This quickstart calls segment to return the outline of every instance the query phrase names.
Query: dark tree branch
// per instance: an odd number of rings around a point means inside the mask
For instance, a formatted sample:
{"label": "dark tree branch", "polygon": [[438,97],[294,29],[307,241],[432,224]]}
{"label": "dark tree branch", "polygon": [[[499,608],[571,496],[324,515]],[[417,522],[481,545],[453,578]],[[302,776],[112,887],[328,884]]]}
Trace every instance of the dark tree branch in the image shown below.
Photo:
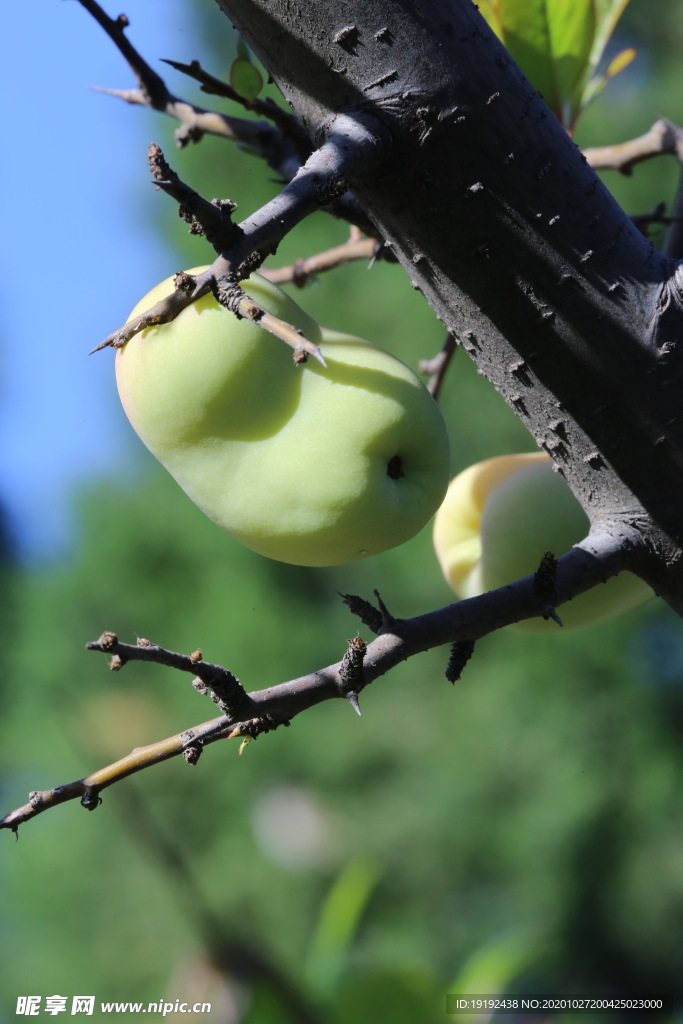
{"label": "dark tree branch", "polygon": [[[264,310],[239,288],[237,282],[255,270],[297,223],[344,192],[346,177],[364,163],[372,162],[381,150],[381,140],[367,119],[340,115],[331,123],[326,139],[279,194],[238,226],[229,223],[224,210],[205,200],[184,183],[169,167],[159,147],[154,144],[149,149],[155,183],[175,198],[188,213],[195,233],[200,229],[210,237],[220,254],[210,268],[195,277],[185,274],[179,276],[176,291],[108,336],[93,352],[109,347],[120,348],[136,334],[147,327],[170,322],[185,308],[211,289],[219,301],[239,316],[249,318],[293,347],[295,362],[304,362],[307,355],[312,355],[325,366],[320,349],[296,329]],[[232,242],[230,248],[222,249],[219,244],[227,237]]]}
{"label": "dark tree branch", "polygon": [[[367,645],[359,638],[350,641],[344,659],[302,677],[246,694],[229,671],[204,661],[199,651],[187,656],[171,652],[143,640],[136,645],[121,644],[113,633],[108,632],[87,647],[119,658],[116,669],[129,660],[153,661],[198,676],[215,695],[222,692],[227,713],[163,740],[136,749],[118,761],[69,784],[30,794],[28,803],[0,818],[0,828],[17,830],[18,826],[48,809],[76,798],[90,811],[100,803],[100,793],[109,786],[145,768],[190,751],[189,762],[195,764],[200,750],[219,739],[241,737],[252,738],[289,723],[295,716],[328,699],[348,699],[355,709],[360,691],[410,657],[442,645],[464,643],[463,653],[473,641],[512,623],[536,616],[548,616],[558,606],[638,563],[638,537],[631,537],[631,547],[620,537],[596,533],[557,561],[553,574],[552,602],[534,574],[497,590],[412,619],[394,619],[376,592],[380,610],[373,624],[380,634]],[[354,612],[359,613],[359,599],[344,598]],[[453,655],[446,670],[455,678]],[[363,601],[362,616],[367,619],[370,605]]]}

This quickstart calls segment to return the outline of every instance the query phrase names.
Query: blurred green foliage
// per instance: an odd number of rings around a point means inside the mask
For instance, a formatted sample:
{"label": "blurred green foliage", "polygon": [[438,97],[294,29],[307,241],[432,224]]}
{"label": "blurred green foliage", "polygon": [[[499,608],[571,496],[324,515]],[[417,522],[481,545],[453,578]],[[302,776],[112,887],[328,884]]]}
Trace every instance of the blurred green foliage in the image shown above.
{"label": "blurred green foliage", "polygon": [[[0,845],[4,979],[0,988],[0,1020],[11,1019],[17,993],[95,993],[100,1000],[212,1000],[214,1020],[269,1024],[309,1019],[341,1024],[373,1020],[427,1024],[444,1019],[445,993],[460,990],[675,992],[683,937],[683,813],[679,794],[683,755],[683,639],[679,620],[655,603],[616,622],[580,633],[539,637],[502,632],[480,643],[462,681],[452,688],[444,679],[445,650],[409,661],[363,693],[361,720],[342,701],[322,705],[251,745],[239,759],[235,742],[212,745],[194,769],[175,759],[109,789],[94,817],[72,803],[41,816]],[[20,570],[4,559],[2,806],[23,802],[28,791],[70,781],[138,746],[213,716],[213,708],[179,673],[132,664],[116,675],[82,645],[108,627],[128,641],[139,635],[184,652],[201,647],[206,657],[229,667],[249,689],[261,688],[337,660],[357,628],[337,592],[381,593],[394,614],[407,617],[451,601],[425,532],[399,550],[339,569],[305,569],[269,562],[240,547],[206,520],[131,436],[129,462],[112,468],[112,479],[73,497],[80,539],[69,558]],[[656,23],[642,2],[632,0],[617,43],[639,47],[639,59],[584,117],[580,145],[617,141],[642,132],[661,113],[677,118],[683,15],[675,3],[662,3]],[[320,279],[299,298],[315,317],[383,344],[412,364],[441,346],[440,326],[397,268],[382,263],[370,270],[350,265]],[[459,352],[441,399],[453,438],[453,471],[488,455],[533,448],[522,426]],[[252,158],[209,138],[173,159],[184,178],[208,196],[230,194],[245,215],[271,195],[274,186]],[[676,168],[661,162],[637,169],[633,179],[605,178],[631,212],[644,212],[673,194]],[[340,242],[348,229],[321,214],[302,225],[282,244],[276,266]],[[210,259],[205,243],[186,237],[168,205],[169,272]],[[229,73],[229,59],[215,55],[198,55],[215,74]],[[170,124],[154,127],[172,153]]]}
{"label": "blurred green foliage", "polygon": [[608,81],[625,68],[635,56],[635,50],[631,48],[618,52],[608,63],[604,58],[605,48],[629,0],[482,0],[480,10],[489,25],[493,29],[534,86],[541,92],[550,108],[561,123],[571,132],[583,110],[602,92]]}

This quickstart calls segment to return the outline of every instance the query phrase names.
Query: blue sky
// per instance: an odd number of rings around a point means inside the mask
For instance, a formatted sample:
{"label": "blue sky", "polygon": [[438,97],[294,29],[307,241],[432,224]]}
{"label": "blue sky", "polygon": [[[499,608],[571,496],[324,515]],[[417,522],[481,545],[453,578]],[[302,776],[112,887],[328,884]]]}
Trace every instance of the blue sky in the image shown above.
{"label": "blue sky", "polygon": [[[177,257],[165,250],[153,220],[156,210],[146,165],[146,147],[154,138],[160,116],[90,90],[88,86],[133,87],[133,76],[109,39],[76,0],[24,0],[4,10],[0,66],[4,122],[0,185],[3,201],[3,236],[0,254],[0,492],[23,556],[33,558],[63,550],[70,537],[67,494],[73,483],[102,475],[125,463],[126,432],[118,409],[110,351],[88,357],[89,350],[125,320],[131,308],[149,288],[176,269]],[[104,5],[110,16],[124,10],[131,22],[129,37],[161,73],[160,56],[188,60],[201,54],[201,40],[183,2],[168,0],[162,5],[143,0],[116,0],[116,6]],[[225,22],[212,2],[204,0],[208,15]]]}

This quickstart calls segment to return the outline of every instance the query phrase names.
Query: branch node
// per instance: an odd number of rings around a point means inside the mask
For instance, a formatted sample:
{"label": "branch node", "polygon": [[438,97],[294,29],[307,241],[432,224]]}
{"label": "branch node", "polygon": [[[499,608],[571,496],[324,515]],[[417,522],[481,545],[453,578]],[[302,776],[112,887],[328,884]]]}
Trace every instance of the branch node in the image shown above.
{"label": "branch node", "polygon": [[203,679],[211,691],[211,699],[226,716],[234,718],[239,717],[239,709],[243,706],[243,702],[248,702],[249,698],[239,681],[229,670],[215,666],[210,678]]}
{"label": "branch node", "polygon": [[557,561],[552,552],[546,551],[534,575],[533,589],[541,604],[543,611],[543,617],[546,619],[550,618],[562,627],[563,623],[555,609],[556,597],[556,587]]}
{"label": "branch node", "polygon": [[176,290],[190,295],[194,290],[196,285],[196,278],[184,271],[180,271],[174,275],[173,283]]}
{"label": "branch node", "polygon": [[445,671],[446,679],[453,684],[460,679],[465,666],[470,659],[474,651],[475,643],[473,640],[464,640],[454,642],[451,647],[449,660]]}
{"label": "branch node", "polygon": [[113,631],[104,631],[99,638],[94,644],[86,644],[86,648],[95,647],[95,646],[104,651],[110,650],[116,646],[118,642],[118,637]]}
{"label": "branch node", "polygon": [[368,646],[359,634],[347,641],[348,646],[339,670],[340,692],[351,704],[360,716],[360,710],[358,704],[358,694],[364,685],[364,675],[363,662]]}
{"label": "branch node", "polygon": [[[240,303],[249,298],[239,286],[235,277],[231,275],[229,279],[224,278],[219,284],[215,278],[210,281],[211,290],[217,302],[218,302],[235,315],[237,319],[246,319],[246,313],[240,310]],[[256,323],[263,317],[264,313],[253,300],[249,300],[253,308],[251,319]]]}
{"label": "branch node", "polygon": [[181,739],[183,744],[187,744],[182,751],[182,755],[184,759],[189,765],[193,766],[197,764],[203,751],[202,745],[198,742],[193,742],[194,738],[194,733],[191,729],[181,734]]}
{"label": "branch node", "polygon": [[97,790],[92,788],[86,788],[81,797],[80,803],[87,811],[92,811],[102,804],[102,799],[99,795]]}
{"label": "branch node", "polygon": [[246,737],[249,739],[255,739],[260,735],[277,729],[280,725],[289,726],[290,720],[277,720],[269,714],[264,715],[247,720],[238,723],[227,736],[227,739],[242,737]]}
{"label": "branch node", "polygon": [[364,625],[377,635],[382,627],[382,615],[380,611],[368,601],[363,598],[356,595],[339,593],[342,600],[353,614],[359,617]]}

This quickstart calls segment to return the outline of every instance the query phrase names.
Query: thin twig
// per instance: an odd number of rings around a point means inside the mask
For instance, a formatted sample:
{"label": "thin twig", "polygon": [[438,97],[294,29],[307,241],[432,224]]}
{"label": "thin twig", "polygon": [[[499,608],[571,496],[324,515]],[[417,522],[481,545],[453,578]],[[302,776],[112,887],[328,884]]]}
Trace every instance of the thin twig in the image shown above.
{"label": "thin twig", "polygon": [[[308,339],[295,327],[269,313],[244,292],[231,278],[228,287],[219,285],[214,269],[219,264],[219,259],[202,274],[193,276],[183,272],[176,275],[176,289],[152,307],[113,332],[91,351],[90,355],[109,347],[116,349],[124,346],[135,335],[148,328],[171,322],[186,308],[199,298],[213,290],[218,300],[239,317],[250,320],[282,340],[292,348],[294,361],[300,365],[310,354],[325,367],[326,363],[318,345]],[[221,258],[220,264],[226,274],[226,261]]]}
{"label": "thin twig", "polygon": [[[635,139],[616,145],[585,150],[584,155],[594,169],[615,169],[626,175],[631,175],[633,166],[641,161],[662,155],[672,155],[677,157],[680,167],[679,182],[670,218],[650,215],[649,222],[655,220],[669,225],[662,250],[666,256],[674,259],[683,258],[683,129],[663,118],[656,121],[647,133]],[[648,217],[632,218],[639,224],[646,222]]]}
{"label": "thin twig", "polygon": [[312,150],[310,139],[298,119],[269,98],[264,99],[257,97],[250,100],[242,96],[229,84],[214,76],[202,68],[199,60],[192,60],[190,64],[168,59],[162,59],[165,63],[196,81],[200,83],[202,92],[212,95],[216,95],[241,105],[246,109],[271,122],[279,129],[283,136],[293,141],[303,162]]}
{"label": "thin twig", "polygon": [[303,259],[297,259],[294,264],[277,269],[261,268],[260,273],[272,282],[279,285],[291,283],[300,288],[304,287],[312,277],[319,273],[334,269],[349,262],[368,259],[370,266],[385,252],[384,246],[374,238],[365,238],[361,240],[350,240],[340,245]]}
{"label": "thin twig", "polygon": [[97,640],[86,644],[86,649],[110,655],[110,669],[119,670],[129,661],[143,661],[158,664],[191,674],[203,683],[203,692],[211,691],[213,701],[219,706],[223,714],[237,720],[255,717],[257,710],[235,676],[222,666],[204,661],[200,649],[188,655],[168,650],[145,639],[139,639],[135,645],[121,643],[115,633],[106,630]]}
{"label": "thin twig", "polygon": [[269,131],[276,135],[276,130],[269,125],[208,110],[178,98],[169,93],[167,102],[160,106],[150,103],[145,92],[139,89],[118,89],[96,86],[91,86],[92,91],[117,98],[131,105],[150,107],[177,120],[180,124],[175,133],[176,142],[181,149],[191,142],[199,142],[204,134],[217,136],[234,142],[238,142],[259,152],[264,149],[265,136]]}
{"label": "thin twig", "polygon": [[179,205],[179,215],[190,227],[190,234],[204,235],[217,252],[231,249],[239,240],[239,230],[231,219],[231,215],[238,206],[231,201],[214,199],[211,203],[186,184],[168,164],[160,147],[153,142],[148,149],[148,159],[153,180],[157,187],[176,200]]}
{"label": "thin twig", "polygon": [[177,120],[181,124],[175,135],[179,146],[198,141],[205,134],[211,134],[242,143],[255,150],[275,169],[280,173],[287,167],[292,174],[291,165],[298,166],[302,159],[290,142],[289,152],[280,131],[269,123],[234,117],[204,109],[177,97],[168,89],[164,81],[150,66],[130,42],[125,33],[129,23],[124,14],[116,19],[110,18],[95,0],[80,0],[81,4],[102,27],[129,65],[138,82],[138,89],[121,90],[100,88],[95,90],[121,99],[128,103],[150,107]]}
{"label": "thin twig", "polygon": [[611,169],[616,170],[625,175],[630,175],[634,166],[640,162],[661,155],[674,155],[683,160],[683,130],[669,121],[662,118],[655,122],[648,132],[638,138],[610,146],[589,148],[583,151],[585,157],[590,166],[597,170]]}
{"label": "thin twig", "polygon": [[[237,288],[237,282],[259,267],[263,260],[302,219],[345,191],[346,176],[376,156],[377,140],[370,126],[360,119],[340,114],[332,123],[326,140],[281,192],[239,225],[231,230],[232,245],[228,250],[219,249],[220,254],[210,268],[195,277],[181,275],[181,287],[154,307],[110,334],[94,351],[107,347],[120,347],[142,329],[171,321],[187,306],[211,289],[219,301],[234,312],[259,324],[292,346],[297,364],[311,354],[324,366],[325,362],[319,348],[296,329],[270,314]],[[158,184],[185,204],[191,196],[192,216],[204,230],[222,237],[220,229],[216,229],[216,207],[199,196],[170,169],[159,147],[152,145],[151,150],[153,165],[159,169]],[[220,228],[226,223],[221,219]]]}
{"label": "thin twig", "polygon": [[210,291],[212,278],[210,270],[194,278],[184,273],[178,276],[182,278],[183,285],[150,308],[113,332],[92,350],[90,355],[109,347],[116,349],[124,346],[133,336],[147,328],[170,322],[192,303]]}
{"label": "thin twig", "polygon": [[446,373],[458,346],[455,337],[449,333],[446,337],[439,353],[434,357],[428,360],[421,360],[419,366],[420,372],[430,377],[426,387],[437,401]]}
{"label": "thin twig", "polygon": [[[115,20],[108,17],[95,0],[79,0],[105,30],[129,64],[138,81],[138,89],[122,90],[100,88],[96,90],[117,97],[131,104],[147,106],[180,121],[180,126],[175,134],[179,147],[199,141],[204,134],[211,134],[239,143],[262,158],[284,183],[291,180],[313,149],[303,125],[284,111],[277,115],[272,109],[279,110],[271,101],[263,101],[267,108],[263,112],[268,121],[256,121],[231,116],[204,109],[177,97],[168,89],[163,80],[143,59],[127,38],[124,31],[128,24],[124,16]],[[322,210],[338,218],[360,226],[366,235],[380,239],[380,233],[351,192],[332,198]]]}
{"label": "thin twig", "polygon": [[[16,831],[19,825],[48,809],[69,800],[80,798],[82,804],[92,811],[99,803],[101,791],[129,775],[174,756],[197,750],[222,738],[236,736],[253,737],[290,722],[298,714],[326,700],[346,697],[348,688],[343,679],[341,661],[302,677],[246,695],[249,710],[255,710],[254,718],[236,722],[230,715],[223,715],[156,743],[137,748],[125,757],[79,780],[56,788],[30,794],[28,802],[0,819],[0,827]],[[394,619],[381,604],[383,621],[389,623],[362,653],[362,682],[365,687],[411,656],[439,646],[463,640],[472,641],[514,622],[548,613],[546,594],[540,593],[537,580],[532,575],[501,588],[412,619]],[[557,607],[632,565],[624,548],[623,537],[601,534],[589,538],[556,561],[553,577],[553,604]],[[125,648],[124,654],[154,660],[181,658],[181,670],[190,671],[182,656],[145,643]],[[91,649],[110,652],[111,648],[100,638]],[[187,758],[193,764],[197,757]]]}

